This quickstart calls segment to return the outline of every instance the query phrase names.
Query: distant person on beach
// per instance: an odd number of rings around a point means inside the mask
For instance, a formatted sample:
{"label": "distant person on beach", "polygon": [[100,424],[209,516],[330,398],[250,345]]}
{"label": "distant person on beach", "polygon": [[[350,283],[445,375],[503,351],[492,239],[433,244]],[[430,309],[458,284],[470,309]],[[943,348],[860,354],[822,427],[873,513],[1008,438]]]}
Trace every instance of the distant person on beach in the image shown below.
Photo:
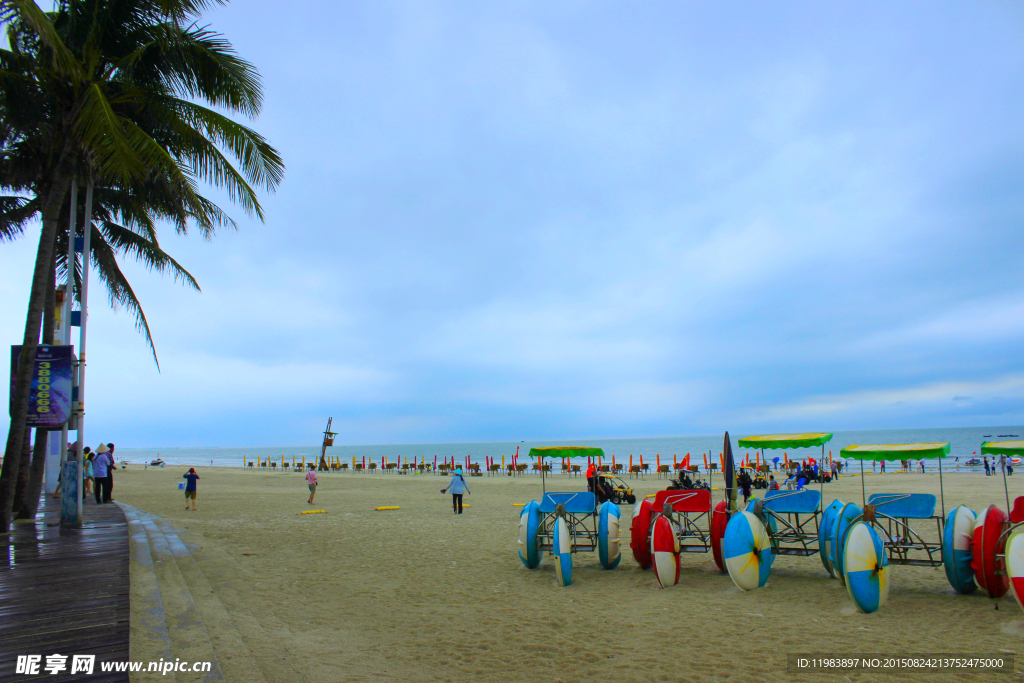
{"label": "distant person on beach", "polygon": [[587,466],[586,478],[588,485],[588,490],[596,495],[598,494],[597,479],[597,468],[593,462]]}
{"label": "distant person on beach", "polygon": [[83,465],[84,469],[84,488],[83,495],[88,494],[93,492],[95,481],[94,476],[95,478],[94,466],[92,460],[92,454],[89,453]]}
{"label": "distant person on beach", "polygon": [[884,460],[880,462],[880,473],[885,473],[885,466],[886,464]]}
{"label": "distant person on beach", "polygon": [[775,481],[774,475],[769,475],[769,483],[768,490],[779,490],[780,488],[779,483]]}
{"label": "distant person on beach", "polygon": [[737,482],[741,490],[744,500],[744,505],[746,505],[751,494],[752,479],[745,469],[742,470]]}
{"label": "distant person on beach", "polygon": [[307,471],[306,478],[310,493],[308,500],[308,504],[313,504],[314,499],[318,482],[317,474],[315,469],[310,469]]}
{"label": "distant person on beach", "polygon": [[197,482],[200,478],[194,468],[190,468],[188,472],[182,477],[186,479],[185,498],[186,504],[185,509],[189,511],[189,501],[191,498],[191,510],[194,511],[196,510],[195,506],[197,494]]}
{"label": "distant person on beach", "polygon": [[467,485],[463,476],[461,467],[457,467],[449,483],[441,492],[443,494],[450,490],[452,497],[453,514],[462,514],[463,510],[463,490],[466,493],[471,493]]}
{"label": "distant person on beach", "polygon": [[114,443],[107,443],[108,452],[108,456],[110,459],[111,464],[108,470],[108,486],[106,494],[106,498],[107,502],[114,500],[112,496],[112,491],[114,482],[113,477],[114,472],[117,468],[116,463],[116,459],[114,453]]}
{"label": "distant person on beach", "polygon": [[990,476],[991,475],[991,471],[989,463],[987,457],[985,457],[984,460],[984,467],[986,476]]}
{"label": "distant person on beach", "polygon": [[105,444],[101,444],[97,449],[93,460],[94,466],[95,492],[95,499],[97,504],[109,502],[109,494],[108,490],[109,482],[108,474],[112,464],[111,460],[108,454],[108,448]]}

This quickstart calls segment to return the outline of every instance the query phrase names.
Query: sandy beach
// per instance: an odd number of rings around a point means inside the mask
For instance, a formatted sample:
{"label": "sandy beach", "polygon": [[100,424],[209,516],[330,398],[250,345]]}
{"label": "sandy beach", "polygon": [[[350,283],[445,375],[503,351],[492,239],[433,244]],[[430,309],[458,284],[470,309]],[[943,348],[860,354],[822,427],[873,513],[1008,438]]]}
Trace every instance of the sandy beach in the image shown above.
{"label": "sandy beach", "polygon": [[[519,504],[541,496],[538,476],[471,478],[465,515],[453,516],[449,497],[439,493],[446,480],[434,475],[322,474],[314,506],[307,505],[308,491],[302,474],[201,467],[197,511],[186,511],[178,485],[186,468],[147,469],[134,466],[117,474],[113,497],[177,526],[267,681],[717,681],[887,681],[896,678],[887,673],[789,674],[786,653],[832,656],[872,653],[1024,654],[1024,615],[1010,594],[995,602],[982,594],[956,596],[941,569],[894,566],[890,602],[874,615],[858,614],[840,581],[828,577],[818,558],[778,557],[766,588],[742,594],[705,554],[684,555],[680,584],[670,590],[659,589],[652,571],[639,570],[628,549],[630,506],[622,506],[623,561],[616,570],[604,571],[593,554],[576,554],[573,586],[557,587],[550,556],[535,570],[524,569],[516,554]],[[950,473],[944,477],[947,510],[958,503],[979,510],[992,503],[1005,506],[1002,477]],[[891,474],[865,477],[867,492],[939,492],[938,474]],[[899,674],[909,680],[1018,680],[1024,661],[1018,660],[1014,674],[943,673]],[[825,500],[861,501],[861,478],[849,475],[825,487]],[[133,601],[132,659],[144,659],[150,645]],[[584,480],[560,475],[548,479],[548,490],[584,490]],[[665,488],[667,481],[649,477],[631,482],[640,496]],[[398,505],[401,510],[377,512],[375,506]],[[299,514],[310,509],[327,510],[326,514]],[[1013,496],[1019,475],[1009,479]]]}

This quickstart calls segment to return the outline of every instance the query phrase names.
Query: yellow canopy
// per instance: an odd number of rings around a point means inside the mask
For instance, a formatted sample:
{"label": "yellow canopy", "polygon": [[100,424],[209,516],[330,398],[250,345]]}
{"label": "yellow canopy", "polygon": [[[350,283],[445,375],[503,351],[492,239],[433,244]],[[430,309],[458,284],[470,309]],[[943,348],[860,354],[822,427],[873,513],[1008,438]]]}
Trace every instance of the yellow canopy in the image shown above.
{"label": "yellow canopy", "polygon": [[912,443],[910,444],[857,445],[852,445],[842,449],[840,455],[844,458],[853,458],[863,460],[899,460],[913,458],[942,458],[950,453],[950,443]]}
{"label": "yellow canopy", "polygon": [[1017,440],[1017,441],[984,442],[982,445],[982,453],[994,455],[1009,455],[1024,456],[1024,441]]}
{"label": "yellow canopy", "polygon": [[787,449],[820,446],[832,439],[832,433],[801,433],[799,434],[785,434],[752,436],[739,439],[738,446],[742,448],[766,449]]}

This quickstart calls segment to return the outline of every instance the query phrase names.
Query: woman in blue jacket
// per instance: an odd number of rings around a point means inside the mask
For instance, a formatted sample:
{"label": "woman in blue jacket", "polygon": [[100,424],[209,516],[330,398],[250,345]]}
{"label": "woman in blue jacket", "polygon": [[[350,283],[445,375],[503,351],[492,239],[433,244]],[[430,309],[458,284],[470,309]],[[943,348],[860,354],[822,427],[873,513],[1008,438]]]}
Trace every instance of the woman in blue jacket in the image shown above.
{"label": "woman in blue jacket", "polygon": [[451,491],[452,497],[453,513],[458,514],[462,514],[463,502],[463,489],[467,493],[471,493],[462,474],[462,468],[458,466],[447,487],[441,490],[441,494]]}

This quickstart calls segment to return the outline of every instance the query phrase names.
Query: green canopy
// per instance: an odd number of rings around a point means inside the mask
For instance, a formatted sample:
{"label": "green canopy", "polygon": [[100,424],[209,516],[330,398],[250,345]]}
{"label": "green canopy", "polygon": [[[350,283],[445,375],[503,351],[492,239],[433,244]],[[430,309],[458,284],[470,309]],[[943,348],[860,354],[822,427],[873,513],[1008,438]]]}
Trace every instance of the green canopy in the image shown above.
{"label": "green canopy", "polygon": [[739,439],[738,446],[742,448],[767,449],[788,449],[821,446],[831,440],[833,435],[829,433],[803,433],[799,434],[787,434],[752,436]]}
{"label": "green canopy", "polygon": [[1003,441],[999,442],[983,442],[982,447],[982,454],[989,455],[1009,455],[1024,456],[1024,441]]}
{"label": "green canopy", "polygon": [[602,448],[582,447],[534,447],[530,449],[528,457],[548,457],[555,458],[590,457],[595,458],[604,456]]}
{"label": "green canopy", "polygon": [[909,444],[861,445],[852,445],[842,449],[840,455],[844,458],[852,458],[862,460],[896,460],[946,457],[950,451],[950,443],[913,443]]}

